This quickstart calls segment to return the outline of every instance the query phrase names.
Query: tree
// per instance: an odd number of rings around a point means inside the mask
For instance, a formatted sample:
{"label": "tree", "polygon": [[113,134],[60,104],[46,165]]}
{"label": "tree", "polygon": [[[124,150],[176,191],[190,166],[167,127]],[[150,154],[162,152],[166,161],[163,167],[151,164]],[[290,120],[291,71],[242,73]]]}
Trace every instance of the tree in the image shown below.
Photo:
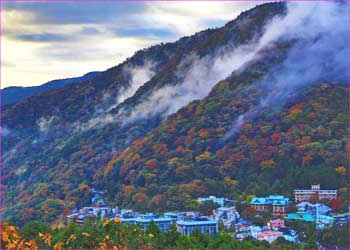
{"label": "tree", "polygon": [[199,211],[201,215],[207,216],[211,215],[213,210],[217,209],[219,206],[218,204],[210,200],[209,201],[205,201],[200,203],[199,207]]}
{"label": "tree", "polygon": [[319,200],[319,198],[318,193],[315,193],[311,195],[309,199],[309,202],[313,204],[316,204]]}
{"label": "tree", "polygon": [[177,230],[176,225],[176,223],[173,223],[170,227],[168,231],[168,232],[165,233],[165,248],[169,248],[174,247],[175,242],[177,242],[177,241],[181,235]]}
{"label": "tree", "polygon": [[339,212],[339,211],[341,207],[341,203],[339,197],[334,198],[336,199],[332,199],[331,203],[332,209],[334,212]]}

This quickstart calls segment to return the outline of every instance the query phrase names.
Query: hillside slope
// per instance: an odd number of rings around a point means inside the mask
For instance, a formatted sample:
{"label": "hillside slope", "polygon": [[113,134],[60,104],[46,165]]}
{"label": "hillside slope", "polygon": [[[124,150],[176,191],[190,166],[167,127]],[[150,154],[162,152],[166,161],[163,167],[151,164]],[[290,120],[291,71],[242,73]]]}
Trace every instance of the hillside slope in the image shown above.
{"label": "hillside slope", "polygon": [[1,95],[1,105],[4,106],[10,104],[17,103],[30,96],[43,92],[54,89],[60,88],[67,85],[76,83],[88,80],[100,74],[100,72],[90,72],[80,77],[76,77],[56,80],[50,81],[44,84],[39,86],[29,87],[9,87],[5,88],[0,91]]}
{"label": "hillside slope", "polygon": [[343,188],[346,183],[346,146],[348,104],[346,82],[348,78],[347,56],[349,52],[346,24],[348,19],[346,3],[303,4],[267,3],[245,12],[221,28],[206,30],[172,43],[158,45],[138,52],[121,64],[88,81],[30,97],[17,104],[7,106],[3,112],[3,161],[4,218],[19,224],[36,219],[51,223],[71,208],[87,204],[90,197],[90,187],[94,185],[106,191],[106,198],[113,204],[132,206],[141,210],[151,209],[160,210],[192,207],[194,198],[207,194],[223,195],[234,198],[242,198],[249,194],[261,195],[273,192],[279,192],[290,196],[293,188],[304,187],[316,182],[327,188]]}
{"label": "hillside slope", "polygon": [[[124,149],[134,140],[156,127],[169,115],[193,100],[205,97],[216,83],[250,59],[257,51],[238,62],[231,61],[237,53],[236,49],[242,50],[242,46],[255,41],[262,34],[264,26],[276,15],[284,15],[285,4],[265,4],[241,14],[236,20],[230,22],[221,28],[205,30],[189,37],[185,37],[174,43],[161,44],[139,51],[123,63],[104,72],[90,80],[43,93],[27,98],[22,102],[4,107],[2,120],[3,132],[2,148],[3,152],[3,205],[5,218],[19,224],[35,219],[52,222],[67,209],[86,204],[90,198],[86,184],[91,186],[94,174],[111,160],[114,153]],[[181,98],[170,98],[162,99],[164,92],[170,92]],[[224,70],[220,65],[221,59],[228,63]],[[155,106],[155,96],[158,109],[148,109]],[[199,82],[201,82],[201,91],[197,91]],[[206,82],[199,81],[203,78],[209,78]],[[212,68],[212,63],[216,63],[217,67]]]}

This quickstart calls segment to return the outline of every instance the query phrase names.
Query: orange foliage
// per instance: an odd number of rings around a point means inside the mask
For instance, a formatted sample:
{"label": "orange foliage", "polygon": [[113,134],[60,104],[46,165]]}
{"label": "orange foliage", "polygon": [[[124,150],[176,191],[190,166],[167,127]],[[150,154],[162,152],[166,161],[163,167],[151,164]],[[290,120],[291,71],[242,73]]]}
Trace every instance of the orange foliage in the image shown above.
{"label": "orange foliage", "polygon": [[207,194],[208,191],[205,186],[203,186],[201,181],[197,179],[195,180],[193,180],[192,183],[187,184],[183,184],[179,185],[179,192],[183,193],[187,193],[191,195],[200,195]]}
{"label": "orange foliage", "polygon": [[277,132],[275,132],[275,133],[271,135],[271,137],[272,143],[277,144],[281,143],[281,133]]}
{"label": "orange foliage", "polygon": [[148,160],[145,164],[146,164],[146,168],[150,170],[155,170],[153,169],[157,168],[158,164],[158,161],[155,159],[150,159],[152,160]]}
{"label": "orange foliage", "polygon": [[200,161],[208,159],[211,155],[210,152],[206,151],[204,152],[200,155],[195,158],[197,160],[195,161]]}
{"label": "orange foliage", "polygon": [[166,144],[158,144],[154,146],[153,145],[153,150],[154,154],[158,155],[157,154],[164,156],[164,157],[167,156],[168,152],[168,148]]}
{"label": "orange foliage", "polygon": [[132,191],[134,191],[135,187],[132,185],[123,185],[122,192],[123,196],[129,196]]}
{"label": "orange foliage", "polygon": [[167,121],[166,121],[164,125],[167,130],[167,132],[168,132],[170,133],[175,131],[176,129],[176,121],[173,121],[169,120]]}
{"label": "orange foliage", "polygon": [[248,123],[244,125],[244,131],[246,132],[250,132],[251,131],[253,127],[251,123]]}
{"label": "orange foliage", "polygon": [[26,247],[30,247],[30,249],[38,249],[37,245],[34,239],[28,242],[24,242],[20,235],[17,227],[11,225],[7,222],[2,222],[1,225],[1,241],[5,243],[5,245],[3,245],[4,248],[9,249],[22,249]]}
{"label": "orange foliage", "polygon": [[134,200],[139,203],[140,203],[146,200],[147,199],[147,195],[144,193],[138,192],[140,193],[137,193],[132,197],[133,199]]}
{"label": "orange foliage", "polygon": [[302,165],[305,166],[309,165],[310,163],[313,159],[313,154],[312,152],[308,152],[303,158],[302,161]]}
{"label": "orange foliage", "polygon": [[270,168],[274,168],[276,167],[276,163],[272,160],[265,160],[261,162],[260,165],[262,169]]}
{"label": "orange foliage", "polygon": [[175,171],[176,171],[176,176],[180,177],[184,177],[187,176],[188,171],[190,168],[189,166],[185,165],[181,165],[177,167]]}
{"label": "orange foliage", "polygon": [[134,141],[133,141],[132,145],[136,148],[140,147],[143,143],[145,139],[144,137],[138,139]]}
{"label": "orange foliage", "polygon": [[176,152],[184,154],[186,152],[185,148],[181,145],[176,148]]}
{"label": "orange foliage", "polygon": [[199,132],[199,136],[203,139],[208,138],[209,134],[209,133],[208,129],[201,129]]}
{"label": "orange foliage", "polygon": [[165,199],[165,195],[159,194],[157,195],[156,195],[151,199],[151,203],[155,204],[156,206],[160,206],[161,201]]}

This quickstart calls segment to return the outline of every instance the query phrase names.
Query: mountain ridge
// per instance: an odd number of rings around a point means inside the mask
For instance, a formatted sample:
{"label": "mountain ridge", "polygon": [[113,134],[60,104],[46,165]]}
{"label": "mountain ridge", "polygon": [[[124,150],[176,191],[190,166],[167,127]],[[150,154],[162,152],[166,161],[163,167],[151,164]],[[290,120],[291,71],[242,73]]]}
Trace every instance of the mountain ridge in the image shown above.
{"label": "mountain ridge", "polygon": [[61,79],[52,80],[48,82],[38,86],[23,87],[19,86],[11,86],[0,90],[2,99],[1,100],[3,106],[16,103],[28,97],[53,89],[61,88],[61,87],[90,79],[97,76],[102,72],[96,71],[91,72],[87,73],[80,77],[76,77]]}

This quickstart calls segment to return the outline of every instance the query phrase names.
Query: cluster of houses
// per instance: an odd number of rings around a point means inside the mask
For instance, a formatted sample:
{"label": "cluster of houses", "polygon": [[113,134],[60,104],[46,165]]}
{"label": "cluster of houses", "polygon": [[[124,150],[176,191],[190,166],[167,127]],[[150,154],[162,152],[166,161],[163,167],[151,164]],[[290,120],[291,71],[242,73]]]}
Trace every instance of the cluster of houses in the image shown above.
{"label": "cluster of houses", "polygon": [[258,240],[264,240],[270,243],[275,240],[279,237],[282,237],[289,241],[296,242],[298,241],[298,233],[295,231],[286,227],[284,219],[277,219],[273,220],[270,220],[266,225],[262,226],[258,226],[253,224],[247,220],[242,220],[235,225],[236,237],[237,239],[242,240],[245,238],[250,237],[254,238]]}
{"label": "cluster of houses", "polygon": [[82,224],[90,217],[109,219],[114,219],[118,218],[121,223],[137,224],[140,225],[141,229],[145,230],[151,222],[155,223],[163,233],[167,231],[174,222],[177,228],[177,231],[185,235],[190,235],[196,230],[212,235],[216,235],[219,231],[219,222],[227,229],[233,229],[235,237],[240,240],[250,237],[260,240],[265,240],[271,243],[279,237],[282,237],[289,241],[298,242],[298,232],[286,227],[284,219],[316,223],[317,229],[321,230],[336,223],[345,223],[350,221],[350,217],[349,213],[343,214],[331,214],[331,208],[321,203],[312,204],[308,201],[313,194],[323,195],[324,199],[332,199],[336,198],[337,190],[321,190],[319,185],[313,185],[311,190],[294,190],[295,201],[300,203],[296,204],[297,211],[292,213],[288,213],[288,207],[293,203],[289,198],[279,195],[271,195],[267,197],[255,197],[250,201],[249,206],[257,212],[269,211],[276,219],[269,221],[265,226],[259,226],[255,225],[245,218],[242,219],[235,206],[231,206],[235,201],[230,200],[213,196],[198,198],[198,202],[212,201],[218,204],[220,208],[214,209],[211,216],[200,216],[200,213],[195,211],[185,212],[167,212],[161,215],[150,213],[142,214],[129,209],[110,208],[102,198],[102,192],[93,190],[93,197],[90,201],[96,206],[84,207],[80,210],[74,209],[71,214],[67,216],[67,221]]}

